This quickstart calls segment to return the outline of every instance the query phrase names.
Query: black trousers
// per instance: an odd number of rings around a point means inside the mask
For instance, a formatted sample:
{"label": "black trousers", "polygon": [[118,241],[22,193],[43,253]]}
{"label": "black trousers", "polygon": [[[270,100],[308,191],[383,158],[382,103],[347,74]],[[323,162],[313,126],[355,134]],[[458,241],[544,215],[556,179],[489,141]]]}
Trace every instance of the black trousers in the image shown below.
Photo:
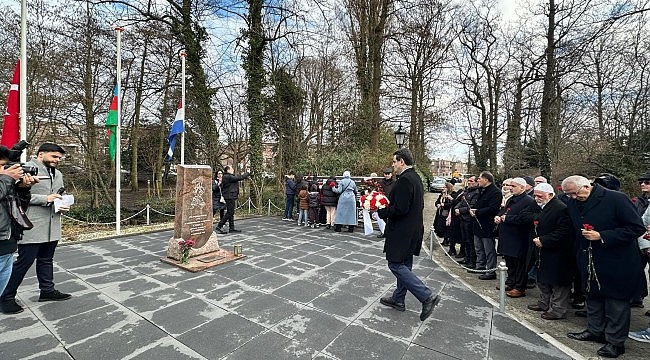
{"label": "black trousers", "polygon": [[18,244],[18,259],[13,263],[12,273],[8,283],[0,298],[2,301],[15,299],[19,285],[21,284],[27,272],[36,259],[36,273],[39,283],[39,287],[42,293],[54,291],[53,270],[53,257],[58,241],[44,243],[34,244]]}
{"label": "black trousers", "polygon": [[618,346],[622,346],[627,338],[630,326],[630,304],[629,300],[624,300],[609,298],[587,294],[586,306],[587,308],[587,330],[593,334],[600,336],[604,334],[607,343]]}
{"label": "black trousers", "polygon": [[465,261],[470,265],[476,265],[476,254],[474,246],[473,225],[471,221],[466,221],[461,219],[460,225],[461,231],[461,235],[464,246],[463,249],[465,252]]}
{"label": "black trousers", "polygon": [[505,261],[508,268],[507,272],[508,274],[506,281],[506,284],[520,291],[524,292],[527,288],[527,264],[526,257],[518,257],[504,256]]}
{"label": "black trousers", "polygon": [[229,227],[230,229],[234,229],[234,216],[236,199],[225,199],[226,203],[226,211],[225,216],[222,216],[221,219],[217,225],[220,229],[227,221],[229,223]]}

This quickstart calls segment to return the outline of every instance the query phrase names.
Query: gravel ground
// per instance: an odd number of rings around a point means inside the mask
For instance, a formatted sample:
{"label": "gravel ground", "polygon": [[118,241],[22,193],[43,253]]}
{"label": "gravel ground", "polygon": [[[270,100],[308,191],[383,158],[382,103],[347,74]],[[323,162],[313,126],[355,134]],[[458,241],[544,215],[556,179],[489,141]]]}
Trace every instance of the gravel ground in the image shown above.
{"label": "gravel ground", "polygon": [[[560,344],[573,350],[588,359],[598,359],[596,352],[601,345],[595,343],[574,341],[566,337],[566,332],[577,332],[586,329],[586,319],[574,316],[574,309],[569,312],[567,319],[551,321],[541,319],[540,313],[531,311],[525,307],[529,304],[535,303],[539,295],[538,288],[527,290],[525,297],[514,299],[506,297],[505,311],[541,335],[546,338],[552,337]],[[463,282],[477,293],[498,307],[499,303],[499,291],[495,289],[499,280],[479,280],[477,275],[468,273],[454,259],[447,256],[444,250],[438,243],[434,241],[433,259],[461,282]],[[627,352],[619,359],[648,359],[650,352],[650,343],[643,343],[628,339],[625,344]],[[425,198],[425,211],[424,215],[425,227],[425,237],[423,247],[429,249],[429,231],[435,215],[435,209],[434,204],[439,195],[435,193],[426,193]],[[645,308],[632,308],[630,331],[645,329],[650,321],[650,317],[643,315],[650,307],[650,301],[647,296],[644,302]]]}

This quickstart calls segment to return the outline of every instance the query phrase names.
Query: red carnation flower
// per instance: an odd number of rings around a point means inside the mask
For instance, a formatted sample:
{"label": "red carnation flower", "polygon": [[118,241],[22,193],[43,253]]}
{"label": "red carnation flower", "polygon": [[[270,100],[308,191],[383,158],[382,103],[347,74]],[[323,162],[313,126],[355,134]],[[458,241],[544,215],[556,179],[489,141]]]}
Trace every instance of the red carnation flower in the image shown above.
{"label": "red carnation flower", "polygon": [[583,223],[585,224],[582,224],[584,230],[590,231],[594,230],[594,227],[591,225],[587,223]]}
{"label": "red carnation flower", "polygon": [[538,220],[534,220],[534,222],[533,222],[536,227],[539,223],[539,221]]}

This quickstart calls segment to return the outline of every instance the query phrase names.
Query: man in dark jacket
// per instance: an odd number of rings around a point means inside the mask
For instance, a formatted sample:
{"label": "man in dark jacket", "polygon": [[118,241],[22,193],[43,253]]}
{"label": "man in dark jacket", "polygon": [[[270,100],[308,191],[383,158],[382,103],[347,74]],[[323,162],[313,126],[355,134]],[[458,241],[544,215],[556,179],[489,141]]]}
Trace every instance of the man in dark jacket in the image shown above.
{"label": "man in dark jacket", "polygon": [[490,172],[484,171],[479,175],[478,182],[480,189],[480,193],[474,209],[470,209],[469,214],[475,218],[473,225],[475,251],[477,255],[477,270],[493,270],[478,276],[482,280],[489,280],[496,279],[496,274],[494,269],[496,268],[496,255],[494,229],[495,227],[494,218],[498,213],[500,209],[503,196],[500,190],[494,184],[494,177]]}
{"label": "man in dark jacket", "polygon": [[383,172],[384,178],[379,181],[379,183],[381,186],[383,190],[384,195],[388,198],[389,197],[393,187],[395,183],[395,181],[392,176],[392,168],[388,167],[390,168],[385,168]]}
{"label": "man in dark jacket", "polygon": [[[246,172],[239,175],[234,175],[234,170],[232,166],[228,165],[224,167],[224,171],[221,188],[222,194],[226,202],[226,214],[218,223],[215,230],[221,234],[226,234],[230,232],[240,232],[240,230],[234,228],[234,214],[236,201],[239,193],[239,182],[249,177],[251,175]],[[225,232],[222,227],[226,222],[227,220],[229,224],[229,231]]]}
{"label": "man in dark jacket", "polygon": [[[647,251],[643,251],[643,247],[642,243],[639,243],[641,264],[642,275],[639,279],[635,295],[631,302],[631,307],[643,307],[643,298],[647,296],[648,294],[647,280],[645,274],[645,269],[650,259],[647,254]],[[650,193],[650,173],[645,173],[638,178],[638,183],[641,191],[640,195],[632,199],[640,217],[642,217],[649,205]],[[645,314],[650,316],[650,310]]]}
{"label": "man in dark jacket", "polygon": [[572,251],[573,247],[571,239],[571,224],[566,205],[554,196],[554,191],[552,186],[546,183],[540,183],[534,189],[534,195],[537,205],[541,207],[541,212],[537,214],[532,233],[532,240],[536,251],[537,283],[540,293],[540,297],[537,303],[528,305],[528,309],[535,311],[543,311],[541,317],[546,320],[555,320],[565,318],[568,307],[571,288],[573,265],[575,258]]}
{"label": "man in dark jacket", "polygon": [[646,230],[633,204],[624,193],[609,190],[597,184],[591,184],[587,178],[580,176],[570,176],[562,181],[562,189],[570,199],[567,205],[575,234],[577,249],[577,262],[587,294],[587,329],[581,332],[567,334],[569,338],[582,341],[594,341],[606,344],[597,351],[598,356],[614,358],[625,352],[624,342],[628,335],[630,324],[630,300],[633,296],[640,270],[637,240]]}
{"label": "man in dark jacket", "polygon": [[505,206],[494,219],[495,223],[499,225],[499,237],[498,252],[504,256],[506,264],[508,268],[508,275],[506,281],[506,295],[510,297],[516,298],[525,296],[527,281],[527,259],[529,236],[533,223],[533,217],[534,213],[538,207],[532,197],[528,196],[526,189],[527,183],[522,177],[516,177],[510,181],[512,196],[508,199]]}
{"label": "man in dark jacket", "polygon": [[464,245],[463,249],[465,252],[465,258],[458,262],[471,270],[476,267],[476,258],[477,258],[474,245],[473,226],[474,220],[476,219],[469,214],[469,210],[475,206],[479,193],[479,188],[475,176],[472,176],[467,179],[467,185],[465,191],[462,196],[461,200],[454,210],[456,215],[460,216],[460,221],[461,237]]}
{"label": "man in dark jacket", "polygon": [[285,192],[286,197],[284,215],[282,220],[287,221],[293,221],[292,213],[297,186],[295,179],[295,175],[292,169],[284,178]]}
{"label": "man in dark jacket", "polygon": [[419,255],[421,248],[424,231],[423,223],[424,191],[421,179],[412,167],[414,162],[410,151],[403,148],[395,152],[393,158],[393,168],[398,178],[389,198],[389,206],[378,210],[379,217],[386,220],[384,251],[387,259],[389,268],[398,281],[392,296],[379,299],[381,304],[392,307],[400,311],[405,311],[405,300],[406,292],[410,291],[422,304],[422,310],[420,316],[421,322],[428,318],[439,298],[412,272],[413,255]]}

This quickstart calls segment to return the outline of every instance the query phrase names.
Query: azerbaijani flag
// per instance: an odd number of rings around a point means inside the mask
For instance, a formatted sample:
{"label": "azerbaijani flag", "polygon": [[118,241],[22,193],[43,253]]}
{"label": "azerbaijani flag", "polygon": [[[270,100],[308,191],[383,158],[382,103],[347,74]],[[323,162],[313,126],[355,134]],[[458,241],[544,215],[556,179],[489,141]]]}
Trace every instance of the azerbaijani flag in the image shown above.
{"label": "azerbaijani flag", "polygon": [[179,103],[175,118],[171,128],[169,137],[168,138],[170,146],[167,155],[170,162],[173,157],[174,150],[176,141],[178,135],[184,132],[184,107],[182,102]]}
{"label": "azerbaijani flag", "polygon": [[117,85],[115,85],[112,99],[109,110],[107,119],[105,123],[107,129],[107,133],[109,140],[109,153],[111,157],[111,160],[115,160],[117,146],[116,141],[116,134],[118,123],[118,102],[119,90]]}
{"label": "azerbaijani flag", "polygon": [[4,115],[4,121],[2,129],[2,135],[0,143],[8,148],[10,148],[19,141],[20,124],[19,123],[19,110],[20,102],[19,93],[20,61],[18,61],[15,68],[8,96],[6,111]]}

